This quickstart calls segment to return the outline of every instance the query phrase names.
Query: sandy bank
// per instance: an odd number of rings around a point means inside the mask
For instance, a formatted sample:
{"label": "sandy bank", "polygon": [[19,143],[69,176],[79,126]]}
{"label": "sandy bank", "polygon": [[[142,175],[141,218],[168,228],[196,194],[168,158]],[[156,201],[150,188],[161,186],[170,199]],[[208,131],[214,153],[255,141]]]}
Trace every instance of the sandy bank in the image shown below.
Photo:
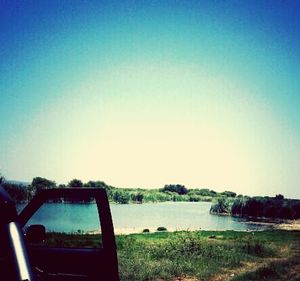
{"label": "sandy bank", "polygon": [[246,223],[250,224],[263,225],[268,226],[272,229],[284,230],[288,230],[293,231],[293,230],[298,231],[300,231],[300,219],[296,220],[289,220],[271,221],[250,221]]}
{"label": "sandy bank", "polygon": [[274,227],[275,229],[290,230],[295,230],[300,231],[300,219],[296,220],[287,220],[282,223],[278,224],[275,224]]}

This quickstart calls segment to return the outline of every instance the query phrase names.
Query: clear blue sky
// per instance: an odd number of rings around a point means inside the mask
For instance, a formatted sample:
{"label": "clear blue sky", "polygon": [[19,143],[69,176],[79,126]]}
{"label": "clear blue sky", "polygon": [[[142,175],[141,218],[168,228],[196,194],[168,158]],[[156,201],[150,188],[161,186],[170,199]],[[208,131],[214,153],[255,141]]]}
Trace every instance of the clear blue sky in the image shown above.
{"label": "clear blue sky", "polygon": [[0,171],[8,179],[31,181],[34,176],[46,177],[60,183],[66,183],[73,178],[103,180],[109,184],[122,187],[161,187],[165,184],[180,183],[190,188],[207,187],[218,191],[231,190],[248,195],[273,195],[281,193],[287,197],[300,198],[300,1],[55,1],[1,1],[0,5],[0,117],[1,123],[0,146]]}

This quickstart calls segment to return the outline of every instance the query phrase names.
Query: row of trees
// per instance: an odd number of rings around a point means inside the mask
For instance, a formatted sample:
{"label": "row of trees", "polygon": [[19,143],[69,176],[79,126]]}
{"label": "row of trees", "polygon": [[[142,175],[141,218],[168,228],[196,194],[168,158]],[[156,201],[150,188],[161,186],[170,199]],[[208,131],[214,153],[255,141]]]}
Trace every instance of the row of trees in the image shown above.
{"label": "row of trees", "polygon": [[[35,193],[42,189],[46,189],[58,187],[61,188],[77,187],[86,188],[84,187],[103,188],[106,190],[109,200],[121,204],[126,204],[131,202],[135,203],[152,202],[177,201],[188,201],[192,202],[205,201],[212,201],[212,199],[219,196],[234,197],[237,195],[233,192],[227,191],[219,193],[206,188],[200,189],[187,189],[184,185],[176,184],[169,184],[160,189],[130,189],[118,188],[108,185],[102,181],[89,181],[85,183],[78,179],[72,179],[67,185],[63,184],[56,185],[56,182],[42,177],[35,177],[29,185],[20,184],[6,181],[2,176],[1,184],[16,202],[27,202],[33,197]],[[87,198],[85,201],[89,201]]]}
{"label": "row of trees", "polygon": [[[36,192],[42,189],[49,189],[59,187],[59,188],[80,187],[93,187],[104,188],[108,190],[112,188],[104,183],[103,181],[90,181],[83,184],[80,180],[76,179],[71,180],[67,185],[61,184],[57,185],[55,181],[40,177],[35,177],[30,184],[27,185],[22,183],[12,182],[7,181],[1,176],[0,181],[1,186],[9,193],[13,200],[14,200],[18,203],[22,203],[27,202],[32,199]],[[89,201],[92,199],[86,198],[81,201]]]}
{"label": "row of trees", "polygon": [[[104,188],[110,201],[122,204],[133,203],[153,202],[176,201],[187,201],[191,202],[198,201],[217,201],[212,206],[210,212],[216,214],[225,214],[242,217],[253,217],[257,218],[261,217],[270,218],[293,219],[300,219],[300,200],[285,199],[283,195],[279,194],[274,197],[251,197],[239,195],[237,197],[235,192],[227,191],[219,193],[209,189],[187,189],[184,185],[176,184],[169,184],[160,189],[130,189],[118,188],[108,185],[102,181],[89,181],[85,183],[78,179],[73,179],[66,185],[57,185],[54,181],[39,177],[35,177],[29,185],[11,182],[6,181],[4,177],[0,175],[0,183],[17,203],[28,202],[39,190],[58,187],[62,188],[79,187],[83,188],[87,187],[100,188]],[[77,199],[79,201],[90,202],[90,198]]]}
{"label": "row of trees", "polygon": [[230,215],[248,218],[250,217],[255,218],[290,219],[300,219],[300,200],[290,199],[284,199],[284,195],[279,194],[274,197],[248,197],[238,196],[237,198],[233,199],[229,197],[225,197],[219,198],[215,204],[211,208],[211,213],[224,214],[230,214]]}

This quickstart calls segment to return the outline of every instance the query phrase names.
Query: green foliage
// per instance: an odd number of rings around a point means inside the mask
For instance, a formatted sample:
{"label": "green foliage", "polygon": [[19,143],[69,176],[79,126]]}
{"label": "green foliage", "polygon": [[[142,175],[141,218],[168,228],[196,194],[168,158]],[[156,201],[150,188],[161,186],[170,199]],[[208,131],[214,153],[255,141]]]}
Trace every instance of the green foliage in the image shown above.
{"label": "green foliage", "polygon": [[177,202],[185,202],[190,201],[189,198],[189,196],[185,195],[180,195],[174,192],[170,193],[170,194],[172,197],[172,201]]}
{"label": "green foliage", "polygon": [[159,202],[172,201],[173,196],[169,193],[159,192],[161,191],[157,190],[153,189],[154,190],[148,190],[144,192],[144,195],[143,202]]}
{"label": "green foliage", "polygon": [[49,180],[45,178],[40,177],[36,177],[32,179],[31,187],[32,187],[34,191],[38,191],[42,189],[56,188],[56,183],[53,181]]}
{"label": "green foliage", "polygon": [[123,190],[115,190],[112,196],[113,200],[117,203],[124,204],[128,204],[130,199],[130,197],[129,193]]}
{"label": "green foliage", "polygon": [[162,226],[161,226],[157,228],[157,231],[167,231],[167,228]]}
{"label": "green foliage", "polygon": [[[277,255],[270,246],[265,244],[264,239],[258,238],[256,242],[250,243],[250,249],[247,245],[247,240],[253,240],[252,234],[240,232],[188,232],[182,231],[173,233],[163,232],[122,236],[117,236],[117,243],[119,262],[121,280],[176,280],[180,278],[184,281],[186,275],[187,279],[196,280],[208,280],[217,273],[221,273],[225,269],[239,268],[242,262],[260,260],[264,257]],[[222,238],[208,239],[208,236],[213,234],[216,237]],[[255,251],[255,246],[261,249],[261,251]]]}
{"label": "green foliage", "polygon": [[216,195],[218,193],[213,190],[209,190],[208,188],[202,188],[197,190],[196,189],[197,194],[203,196],[212,196],[212,197]]}
{"label": "green foliage", "polygon": [[88,182],[83,184],[84,187],[99,188],[110,189],[110,187],[103,181],[88,181]]}
{"label": "green foliage", "polygon": [[82,230],[77,230],[77,233],[67,234],[65,233],[47,232],[44,246],[53,247],[64,247],[69,248],[67,247],[73,248],[71,247],[86,248],[101,248],[102,246],[102,238],[101,234],[84,234]]}
{"label": "green foliage", "polygon": [[2,187],[5,189],[12,199],[16,202],[25,202],[32,198],[31,193],[28,191],[30,190],[23,185],[8,182],[4,182],[3,184],[2,182]]}
{"label": "green foliage", "polygon": [[[229,270],[239,270],[242,264],[249,262],[264,266],[258,268],[252,272],[243,274],[239,276],[235,276],[233,280],[237,281],[264,280],[285,280],[289,269],[294,266],[296,270],[299,265],[299,255],[287,260],[280,259],[281,249],[296,248],[300,241],[299,232],[285,231],[268,231],[250,232],[224,231],[199,231],[195,232],[183,231],[170,233],[165,231],[159,232],[116,236],[120,277],[120,280],[174,280],[178,279],[209,280]],[[89,247],[99,247],[99,235],[94,235],[81,233],[75,234],[49,233],[46,240],[48,246]],[[265,265],[266,258],[280,258],[270,264]],[[298,279],[289,279],[295,281]]]}
{"label": "green foliage", "polygon": [[221,193],[220,194],[227,197],[234,197],[232,198],[236,197],[237,194],[235,192],[229,191],[225,191]]}
{"label": "green foliage", "polygon": [[139,191],[140,192],[134,192],[130,193],[131,200],[136,203],[143,203],[144,195],[143,193]]}
{"label": "green foliage", "polygon": [[187,194],[188,192],[187,188],[183,185],[177,184],[168,184],[167,186],[166,184],[162,190],[162,192],[174,192],[179,194],[180,195]]}
{"label": "green foliage", "polygon": [[[231,214],[235,216],[246,217],[258,217],[288,219],[300,219],[300,200],[284,199],[283,195],[277,193],[276,197],[248,197],[240,195],[236,196],[236,193],[229,191],[225,191],[220,194],[206,188],[200,189],[192,189],[188,190],[185,186],[179,184],[169,185],[165,185],[163,189],[132,189],[116,188],[108,185],[102,181],[89,181],[83,184],[81,180],[77,179],[73,179],[68,183],[68,187],[82,187],[103,188],[106,190],[109,200],[121,204],[136,203],[159,202],[172,201],[176,202],[180,201],[189,202],[210,201],[215,200],[210,210],[211,213],[224,214]],[[5,188],[11,196],[17,203],[29,201],[39,189],[56,188],[56,182],[40,177],[33,178],[31,185],[27,186],[6,182],[4,178],[0,174],[0,180]],[[93,198],[79,198],[73,202],[91,202]],[[60,184],[58,187],[65,188],[65,185]]]}
{"label": "green foliage", "polygon": [[186,195],[188,200],[186,201],[195,202],[199,202],[201,201],[210,202],[214,199],[212,198],[214,197],[206,195],[208,194],[209,193],[204,193],[205,195],[200,195],[203,194],[202,192],[197,192],[200,190],[192,189],[191,191],[190,189],[187,195]]}
{"label": "green foliage", "polygon": [[284,199],[284,196],[281,194],[277,194],[275,197],[275,199],[279,199],[280,200]]}
{"label": "green foliage", "polygon": [[230,214],[231,212],[231,201],[227,198],[223,196],[218,198],[216,203],[211,206],[210,213],[225,214]]}
{"label": "green foliage", "polygon": [[260,217],[278,219],[300,219],[300,200],[284,199],[282,195],[279,199],[278,196],[274,198],[266,197],[255,197],[251,198],[247,197],[241,198],[236,198],[232,206],[231,211],[232,215],[236,216],[247,217]]}
{"label": "green foliage", "polygon": [[188,196],[189,201],[192,202],[197,202],[202,201],[202,199],[203,197],[193,193],[189,193]]}
{"label": "green foliage", "polygon": [[81,180],[77,179],[75,179],[71,180],[68,184],[68,187],[83,187],[83,184]]}

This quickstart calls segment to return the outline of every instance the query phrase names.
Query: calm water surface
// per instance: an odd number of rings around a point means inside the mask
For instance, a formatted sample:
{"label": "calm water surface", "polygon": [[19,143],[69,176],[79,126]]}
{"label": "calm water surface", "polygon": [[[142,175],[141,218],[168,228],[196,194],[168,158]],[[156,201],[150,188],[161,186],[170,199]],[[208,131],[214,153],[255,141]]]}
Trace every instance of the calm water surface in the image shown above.
{"label": "calm water surface", "polygon": [[[110,204],[113,221],[115,231],[127,233],[134,232],[139,232],[145,228],[153,230],[160,226],[164,226],[169,230],[197,230],[201,229],[206,230],[264,230],[265,226],[249,224],[244,220],[227,216],[222,216],[210,215],[209,211],[211,204],[210,202],[166,202],[162,203],[151,203],[122,205],[114,204]],[[63,232],[75,232],[79,230],[90,231],[99,229],[99,225],[96,204],[47,203],[43,205],[27,224],[44,224],[48,230]],[[20,205],[19,210],[24,206]]]}

